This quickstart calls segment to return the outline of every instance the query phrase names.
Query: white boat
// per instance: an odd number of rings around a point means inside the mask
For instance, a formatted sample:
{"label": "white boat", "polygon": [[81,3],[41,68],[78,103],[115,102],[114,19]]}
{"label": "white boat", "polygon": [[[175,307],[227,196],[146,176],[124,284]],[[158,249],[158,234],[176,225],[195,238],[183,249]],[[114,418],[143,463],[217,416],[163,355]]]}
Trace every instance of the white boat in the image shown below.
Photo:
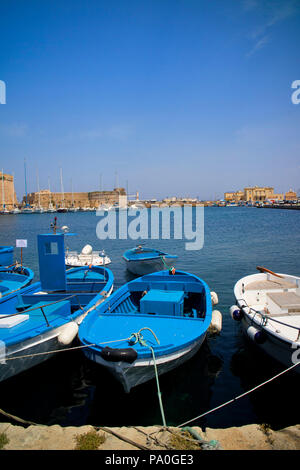
{"label": "white boat", "polygon": [[[236,304],[230,308],[230,314],[234,320],[240,321],[244,333],[262,350],[270,356],[288,368],[299,361],[300,343],[300,277],[284,274],[275,273],[263,267],[257,267],[260,273],[246,276],[241,279],[235,284],[234,293]],[[299,373],[300,367],[294,369]]]}
{"label": "white boat", "polygon": [[111,259],[107,256],[106,256],[104,251],[93,251],[92,245],[86,244],[83,248],[81,252],[73,251],[66,250],[65,259],[65,263],[67,267],[77,267],[89,265],[98,266],[102,266],[107,265],[111,263]]}

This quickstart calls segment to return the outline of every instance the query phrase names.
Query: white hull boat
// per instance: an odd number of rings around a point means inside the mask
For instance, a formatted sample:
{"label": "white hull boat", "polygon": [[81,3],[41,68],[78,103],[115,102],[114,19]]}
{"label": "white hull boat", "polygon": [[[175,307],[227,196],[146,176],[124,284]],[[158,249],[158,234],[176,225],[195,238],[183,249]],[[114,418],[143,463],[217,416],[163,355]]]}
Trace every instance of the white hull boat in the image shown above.
{"label": "white hull boat", "polygon": [[103,266],[107,265],[111,263],[111,259],[105,255],[104,251],[94,251],[90,245],[86,245],[79,254],[77,251],[72,251],[66,250],[65,263],[67,267],[78,267],[90,265],[97,266]]}
{"label": "white hull boat", "polygon": [[[300,277],[290,275],[275,273],[259,266],[257,269],[262,272],[244,277],[237,282],[234,288],[234,295],[237,303],[229,309],[233,319],[241,322],[242,329],[246,336],[258,346],[263,351],[282,364],[287,368],[300,361]],[[295,371],[299,373],[300,368],[295,366]]]}

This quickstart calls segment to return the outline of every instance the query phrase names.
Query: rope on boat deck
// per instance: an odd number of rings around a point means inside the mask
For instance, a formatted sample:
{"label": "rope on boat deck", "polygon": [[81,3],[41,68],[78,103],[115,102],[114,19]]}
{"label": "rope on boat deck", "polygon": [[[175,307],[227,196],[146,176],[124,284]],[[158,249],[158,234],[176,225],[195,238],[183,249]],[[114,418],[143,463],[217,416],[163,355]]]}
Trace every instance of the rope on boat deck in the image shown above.
{"label": "rope on boat deck", "polygon": [[143,337],[141,333],[142,330],[148,330],[152,333],[158,344],[160,344],[159,340],[155,334],[151,329],[147,327],[143,327],[136,333],[132,333],[131,338],[133,339],[129,339],[129,343],[132,345],[137,343],[139,342],[142,346],[147,347],[151,350],[153,361],[155,373],[157,388],[158,397],[163,424],[164,427],[166,427],[166,421],[163,407],[160,389],[159,383],[158,372],[156,363],[156,359],[153,347],[152,346],[147,344],[147,342]]}

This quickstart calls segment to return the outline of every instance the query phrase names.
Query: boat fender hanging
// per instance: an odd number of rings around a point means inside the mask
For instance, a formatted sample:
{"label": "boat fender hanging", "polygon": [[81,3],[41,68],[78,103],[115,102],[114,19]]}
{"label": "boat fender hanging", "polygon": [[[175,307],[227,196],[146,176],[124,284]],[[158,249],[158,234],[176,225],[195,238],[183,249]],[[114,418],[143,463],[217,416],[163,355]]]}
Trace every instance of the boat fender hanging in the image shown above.
{"label": "boat fender hanging", "polygon": [[131,348],[119,349],[121,348],[114,348],[107,347],[103,348],[100,354],[102,358],[109,362],[123,362],[132,363],[136,360],[138,355],[135,349]]}
{"label": "boat fender hanging", "polygon": [[222,316],[221,312],[217,310],[213,310],[212,313],[212,318],[209,329],[210,332],[213,333],[219,334],[221,332],[222,328]]}
{"label": "boat fender hanging", "polygon": [[256,328],[257,327],[251,326],[249,326],[247,330],[247,334],[251,340],[258,344],[262,344],[264,343],[266,339],[266,335],[264,331]]}
{"label": "boat fender hanging", "polygon": [[77,323],[73,322],[71,322],[65,325],[64,325],[62,329],[57,338],[59,343],[63,345],[67,345],[71,343],[75,338],[78,332],[78,327]]}
{"label": "boat fender hanging", "polygon": [[218,297],[217,293],[212,291],[211,293],[211,297],[212,305],[214,305],[218,304]]}
{"label": "boat fender hanging", "polygon": [[239,321],[241,320],[243,316],[243,312],[241,308],[240,308],[236,305],[234,305],[230,307],[230,314],[233,320]]}
{"label": "boat fender hanging", "polygon": [[86,245],[82,248],[81,254],[86,255],[88,255],[92,253],[92,246],[88,244]]}

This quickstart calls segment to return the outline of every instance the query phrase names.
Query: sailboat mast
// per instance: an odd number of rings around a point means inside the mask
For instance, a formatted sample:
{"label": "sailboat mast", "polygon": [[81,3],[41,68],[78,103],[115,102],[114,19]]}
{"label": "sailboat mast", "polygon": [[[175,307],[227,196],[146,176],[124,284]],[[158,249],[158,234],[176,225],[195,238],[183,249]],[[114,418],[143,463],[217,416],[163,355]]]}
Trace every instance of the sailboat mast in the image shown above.
{"label": "sailboat mast", "polygon": [[38,169],[37,172],[37,180],[38,196],[38,206],[40,209],[40,191],[39,184],[39,180]]}
{"label": "sailboat mast", "polygon": [[65,204],[64,203],[64,194],[63,183],[62,172],[62,168],[60,168],[60,172],[61,184],[62,200],[62,206],[63,208]]}
{"label": "sailboat mast", "polygon": [[14,181],[14,171],[13,173],[13,210],[15,207],[15,196]]}
{"label": "sailboat mast", "polygon": [[5,209],[5,205],[4,192],[4,171],[2,167],[2,201],[3,209]]}
{"label": "sailboat mast", "polygon": [[24,169],[25,185],[25,189],[26,203],[26,207],[28,206],[27,199],[27,186],[26,171],[26,161],[24,158]]}
{"label": "sailboat mast", "polygon": [[51,196],[50,183],[50,177],[48,177],[48,181],[49,193],[49,207],[52,207],[52,200]]}
{"label": "sailboat mast", "polygon": [[71,184],[72,198],[72,207],[74,207],[74,200],[73,191],[73,187],[72,178],[71,180]]}

